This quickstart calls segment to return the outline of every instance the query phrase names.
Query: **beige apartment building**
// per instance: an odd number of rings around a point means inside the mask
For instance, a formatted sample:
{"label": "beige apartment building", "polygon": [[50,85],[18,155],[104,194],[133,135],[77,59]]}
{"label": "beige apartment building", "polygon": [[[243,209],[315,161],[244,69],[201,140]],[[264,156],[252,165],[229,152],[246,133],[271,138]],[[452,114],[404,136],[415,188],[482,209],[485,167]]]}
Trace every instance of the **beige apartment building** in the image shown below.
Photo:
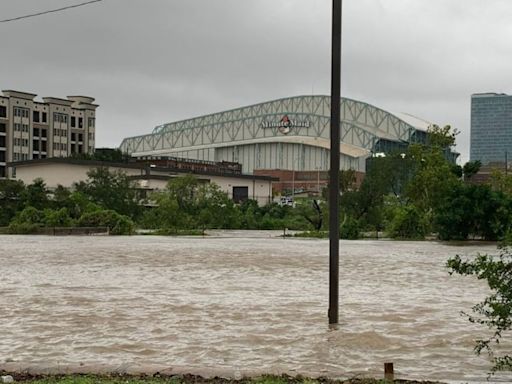
{"label": "beige apartment building", "polygon": [[65,99],[50,97],[43,97],[41,101],[36,101],[36,94],[10,90],[4,90],[0,96],[0,178],[16,177],[16,166],[7,168],[7,163],[37,159],[42,159],[56,157],[67,157],[73,154],[84,153],[93,153],[95,148],[95,112],[98,105],[94,104],[94,98],[83,96],[69,96]]}

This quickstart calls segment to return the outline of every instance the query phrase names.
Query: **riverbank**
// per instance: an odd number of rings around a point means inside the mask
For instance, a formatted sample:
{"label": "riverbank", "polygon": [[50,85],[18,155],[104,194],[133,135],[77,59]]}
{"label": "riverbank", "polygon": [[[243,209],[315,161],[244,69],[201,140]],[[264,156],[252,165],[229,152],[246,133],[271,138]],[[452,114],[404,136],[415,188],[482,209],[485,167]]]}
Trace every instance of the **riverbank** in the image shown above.
{"label": "riverbank", "polygon": [[386,384],[390,383],[403,384],[441,384],[441,382],[408,380],[396,380],[392,381],[383,379],[365,378],[333,379],[326,377],[312,378],[300,376],[280,375],[266,375],[250,377],[244,376],[233,377],[225,376],[204,376],[191,374],[165,373],[156,372],[150,373],[129,374],[116,372],[104,373],[100,375],[96,374],[42,374],[20,373],[12,373],[4,371],[0,371],[1,375],[10,375],[14,378],[15,382],[21,382],[33,384]]}

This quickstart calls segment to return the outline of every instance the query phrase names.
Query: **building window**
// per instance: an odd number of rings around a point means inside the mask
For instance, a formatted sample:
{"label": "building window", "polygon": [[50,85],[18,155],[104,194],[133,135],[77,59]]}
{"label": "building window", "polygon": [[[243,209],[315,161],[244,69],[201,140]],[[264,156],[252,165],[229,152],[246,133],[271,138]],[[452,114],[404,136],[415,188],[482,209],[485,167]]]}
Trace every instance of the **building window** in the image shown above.
{"label": "building window", "polygon": [[71,141],[76,141],[76,135],[73,131],[71,134]]}
{"label": "building window", "polygon": [[80,117],[78,119],[78,128],[83,128],[83,119],[84,118]]}
{"label": "building window", "polygon": [[79,133],[81,134],[78,134],[78,141],[81,142],[83,141],[83,134]]}
{"label": "building window", "polygon": [[39,128],[33,128],[33,136],[35,137],[39,137]]}
{"label": "building window", "polygon": [[41,129],[41,137],[42,137],[46,138],[47,136],[47,130],[45,129]]}
{"label": "building window", "polygon": [[71,127],[76,127],[76,118],[75,116],[71,116]]}
{"label": "building window", "polygon": [[5,178],[6,176],[6,167],[4,166],[0,166],[0,178]]}
{"label": "building window", "polygon": [[63,123],[63,124],[67,124],[68,120],[68,116],[66,114],[60,113],[54,113],[54,122]]}
{"label": "building window", "polygon": [[46,141],[42,141],[41,144],[41,150],[42,152],[46,152],[47,150],[47,143]]}
{"label": "building window", "polygon": [[25,108],[14,107],[14,116],[28,118],[29,116],[29,109]]}
{"label": "building window", "polygon": [[5,133],[6,131],[6,124],[4,123],[0,123],[0,133]]}
{"label": "building window", "polygon": [[33,122],[39,123],[40,121],[40,112],[38,111],[33,111]]}
{"label": "building window", "polygon": [[249,197],[248,191],[248,187],[233,187],[233,201],[236,203],[240,203],[248,200],[248,195]]}
{"label": "building window", "polygon": [[[1,148],[5,148],[6,140],[5,136],[0,136],[0,146]],[[3,153],[5,152],[0,152]]]}
{"label": "building window", "polygon": [[0,106],[0,118],[6,118],[7,116],[7,108],[4,106]]}
{"label": "building window", "polygon": [[37,140],[33,140],[33,150],[35,151],[39,151],[39,141]]}
{"label": "building window", "polygon": [[41,121],[43,123],[47,123],[47,114],[46,112],[42,112]]}
{"label": "building window", "polygon": [[88,118],[88,124],[89,128],[94,128],[95,126],[95,118]]}

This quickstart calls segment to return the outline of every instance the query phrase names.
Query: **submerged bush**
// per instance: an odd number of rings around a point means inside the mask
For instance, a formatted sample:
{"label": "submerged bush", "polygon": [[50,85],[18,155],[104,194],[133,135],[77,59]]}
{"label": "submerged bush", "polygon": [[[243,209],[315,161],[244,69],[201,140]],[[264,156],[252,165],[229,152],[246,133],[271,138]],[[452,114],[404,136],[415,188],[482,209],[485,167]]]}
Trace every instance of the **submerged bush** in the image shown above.
{"label": "submerged bush", "polygon": [[110,210],[100,210],[102,211],[89,212],[82,215],[78,221],[78,225],[81,227],[107,227],[111,235],[129,235],[134,233],[135,226],[132,220],[126,216],[118,214],[117,212]]}

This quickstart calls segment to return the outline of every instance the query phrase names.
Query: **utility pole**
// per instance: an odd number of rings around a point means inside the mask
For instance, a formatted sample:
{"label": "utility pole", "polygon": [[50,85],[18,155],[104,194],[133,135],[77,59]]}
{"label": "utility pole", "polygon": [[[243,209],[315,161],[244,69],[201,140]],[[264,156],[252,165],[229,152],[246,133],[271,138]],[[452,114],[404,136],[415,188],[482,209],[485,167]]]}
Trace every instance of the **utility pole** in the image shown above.
{"label": "utility pole", "polygon": [[338,324],[339,302],[339,193],[340,144],[340,128],[341,78],[341,42],[342,0],[333,0],[332,21],[332,54],[331,77],[331,118],[330,141],[330,168],[329,201],[329,239],[330,243],[329,266],[329,305],[328,316],[330,325]]}

